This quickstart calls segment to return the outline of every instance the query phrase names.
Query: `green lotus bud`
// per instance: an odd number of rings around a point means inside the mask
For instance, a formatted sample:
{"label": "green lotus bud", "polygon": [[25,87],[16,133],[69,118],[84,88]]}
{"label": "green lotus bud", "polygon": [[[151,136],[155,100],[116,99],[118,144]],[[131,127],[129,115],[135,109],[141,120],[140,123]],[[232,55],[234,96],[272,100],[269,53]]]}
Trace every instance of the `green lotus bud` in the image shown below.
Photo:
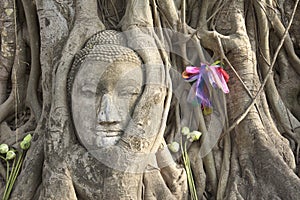
{"label": "green lotus bud", "polygon": [[15,152],[13,150],[9,150],[6,154],[6,158],[7,160],[11,160],[15,158],[16,156]]}
{"label": "green lotus bud", "polygon": [[184,135],[188,135],[190,133],[190,129],[188,127],[184,126],[185,127],[182,127],[181,133]]}
{"label": "green lotus bud", "polygon": [[173,142],[170,144],[168,144],[168,148],[171,149],[169,150],[175,153],[179,151],[179,147],[180,148],[178,143],[177,142]]}
{"label": "green lotus bud", "polygon": [[197,131],[192,131],[188,136],[189,141],[191,142],[199,140],[199,139],[202,134],[201,132]]}
{"label": "green lotus bud", "polygon": [[3,154],[7,153],[9,149],[8,145],[6,144],[1,144],[0,147],[0,153]]}
{"label": "green lotus bud", "polygon": [[20,144],[21,149],[25,150],[29,149],[30,145],[30,141],[28,142],[29,141],[25,141],[23,140]]}
{"label": "green lotus bud", "polygon": [[31,134],[27,134],[23,139],[23,141],[30,142],[31,142],[32,138],[32,135]]}

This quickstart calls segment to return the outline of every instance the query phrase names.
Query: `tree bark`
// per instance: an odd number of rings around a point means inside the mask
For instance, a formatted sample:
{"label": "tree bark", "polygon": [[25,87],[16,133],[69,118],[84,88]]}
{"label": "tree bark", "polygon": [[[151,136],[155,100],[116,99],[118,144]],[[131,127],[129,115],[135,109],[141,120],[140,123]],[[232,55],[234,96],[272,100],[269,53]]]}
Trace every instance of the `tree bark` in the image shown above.
{"label": "tree bark", "polygon": [[[165,143],[182,142],[181,128],[185,126],[203,132],[200,140],[189,144],[187,148],[198,199],[300,199],[299,163],[300,123],[300,37],[299,30],[300,18],[298,0],[262,1],[229,0],[215,1],[184,0],[180,1],[142,0],[119,1],[93,0],[89,1],[79,0],[38,0],[34,1],[22,0],[0,1],[0,143],[6,143],[17,149],[21,139],[29,132],[33,134],[33,141],[9,199],[185,199],[193,199],[187,189],[187,178],[181,153],[169,153]],[[71,107],[68,97],[68,83],[75,56],[94,34],[109,29],[124,33],[128,43],[126,47],[134,51],[143,62],[145,83],[142,93],[132,112],[131,119],[120,142],[110,148],[103,148],[100,154],[106,163],[93,156],[78,139],[72,116]],[[201,62],[212,63],[217,60],[224,62],[224,68],[229,74],[229,94],[213,93],[213,114],[207,115],[201,106],[193,106],[187,101],[191,85],[183,81],[181,74],[188,65],[199,66]],[[0,161],[0,187],[5,186],[6,162]],[[119,164],[121,168],[113,168],[109,163]],[[220,120],[219,127],[215,124],[214,117]],[[1,195],[5,189],[0,189]]]}

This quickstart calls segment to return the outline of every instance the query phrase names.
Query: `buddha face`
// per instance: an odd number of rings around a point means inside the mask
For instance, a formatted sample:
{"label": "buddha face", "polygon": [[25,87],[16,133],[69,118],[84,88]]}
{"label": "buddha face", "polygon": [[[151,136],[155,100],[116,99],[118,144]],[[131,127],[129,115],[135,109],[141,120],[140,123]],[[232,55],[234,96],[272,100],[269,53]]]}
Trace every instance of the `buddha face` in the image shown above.
{"label": "buddha face", "polygon": [[115,145],[121,137],[131,117],[133,110],[142,90],[143,80],[143,72],[140,65],[133,63],[114,63],[110,64],[92,60],[86,60],[81,66],[75,77],[72,90],[72,95],[71,97],[73,118],[78,137],[81,143],[88,149],[96,149],[113,145]]}

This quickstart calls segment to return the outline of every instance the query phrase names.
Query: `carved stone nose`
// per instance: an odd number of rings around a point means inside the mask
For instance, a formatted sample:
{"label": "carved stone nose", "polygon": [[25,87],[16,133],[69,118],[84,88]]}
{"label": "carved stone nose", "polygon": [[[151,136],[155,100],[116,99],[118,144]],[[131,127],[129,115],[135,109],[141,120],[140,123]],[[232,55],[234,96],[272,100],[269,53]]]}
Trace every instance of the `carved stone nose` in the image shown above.
{"label": "carved stone nose", "polygon": [[112,100],[112,97],[108,94],[104,94],[101,100],[100,106],[98,110],[97,119],[98,119],[98,123],[111,123],[120,122],[121,117],[120,119],[119,113],[115,105]]}

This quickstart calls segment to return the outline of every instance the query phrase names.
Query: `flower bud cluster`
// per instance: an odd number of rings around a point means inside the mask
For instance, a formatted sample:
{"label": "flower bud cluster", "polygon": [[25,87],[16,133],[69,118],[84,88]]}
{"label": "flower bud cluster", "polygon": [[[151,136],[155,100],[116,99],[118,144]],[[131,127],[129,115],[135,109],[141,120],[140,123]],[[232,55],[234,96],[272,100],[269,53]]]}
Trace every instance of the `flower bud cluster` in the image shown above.
{"label": "flower bud cluster", "polygon": [[[181,130],[182,135],[186,136],[187,139],[191,142],[193,142],[199,140],[202,134],[201,132],[195,130],[191,132],[189,128],[187,127],[183,127]],[[168,145],[169,150],[174,153],[179,151],[180,147],[178,143],[178,142],[173,141],[175,142],[173,142],[169,144]]]}
{"label": "flower bud cluster", "polygon": [[[16,156],[16,150],[14,149],[9,149],[9,146],[7,144],[3,143],[4,144],[0,144],[0,154],[4,154],[6,155],[5,158],[7,160],[11,160],[15,158]],[[20,148],[23,150],[28,150],[30,146],[31,142],[32,136],[33,135],[29,134],[27,135],[23,138],[23,139],[20,144]]]}

